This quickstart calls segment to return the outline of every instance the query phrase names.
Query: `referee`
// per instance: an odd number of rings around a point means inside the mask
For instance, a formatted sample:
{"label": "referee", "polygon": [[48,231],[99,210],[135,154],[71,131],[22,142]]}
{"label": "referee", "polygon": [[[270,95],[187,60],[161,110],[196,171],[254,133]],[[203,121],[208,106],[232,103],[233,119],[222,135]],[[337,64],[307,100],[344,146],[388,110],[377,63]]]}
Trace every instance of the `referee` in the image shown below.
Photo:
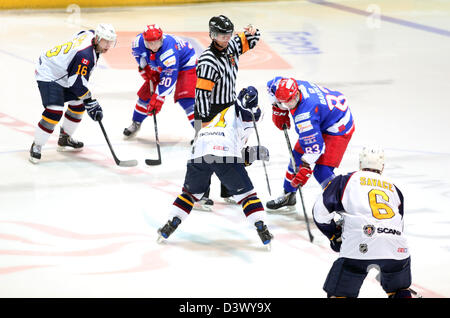
{"label": "referee", "polygon": [[[260,37],[260,31],[249,24],[243,31],[234,35],[234,25],[225,15],[213,16],[209,21],[209,35],[212,41],[209,47],[200,55],[196,69],[197,79],[195,94],[194,116],[195,120],[194,125],[196,133],[216,116],[221,111],[234,104],[236,97],[236,81],[240,54],[241,55],[254,48]],[[209,189],[199,204],[213,205],[213,201],[208,198],[209,194]],[[221,196],[225,198],[229,197],[225,187],[221,184]]]}

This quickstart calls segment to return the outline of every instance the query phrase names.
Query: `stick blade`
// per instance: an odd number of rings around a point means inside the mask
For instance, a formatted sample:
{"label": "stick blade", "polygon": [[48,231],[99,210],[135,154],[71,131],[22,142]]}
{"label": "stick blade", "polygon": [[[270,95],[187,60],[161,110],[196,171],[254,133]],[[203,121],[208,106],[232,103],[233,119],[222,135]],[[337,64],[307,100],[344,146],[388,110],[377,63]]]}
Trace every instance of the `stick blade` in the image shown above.
{"label": "stick blade", "polygon": [[119,166],[124,167],[133,167],[138,165],[138,161],[136,160],[127,160],[125,161],[120,161],[118,164]]}
{"label": "stick blade", "polygon": [[154,159],[145,159],[145,163],[148,165],[152,166],[159,165],[162,163],[160,159],[152,160]]}

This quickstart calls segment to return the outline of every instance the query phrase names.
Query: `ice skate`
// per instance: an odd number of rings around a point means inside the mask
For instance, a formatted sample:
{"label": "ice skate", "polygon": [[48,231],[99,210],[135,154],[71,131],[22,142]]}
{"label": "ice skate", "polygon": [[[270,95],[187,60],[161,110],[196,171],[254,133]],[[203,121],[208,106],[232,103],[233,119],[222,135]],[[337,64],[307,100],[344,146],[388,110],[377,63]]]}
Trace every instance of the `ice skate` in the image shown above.
{"label": "ice skate", "polygon": [[209,199],[211,198],[204,197],[199,201],[194,203],[193,209],[196,210],[200,211],[204,211],[208,212],[212,211],[212,207],[214,204],[213,200]]}
{"label": "ice skate", "polygon": [[271,213],[288,214],[292,213],[296,211],[296,192],[290,192],[284,194],[277,198],[273,200],[268,201],[266,204],[267,212]]}
{"label": "ice skate", "polygon": [[64,132],[64,131],[61,127],[60,131],[60,135],[59,135],[57,151],[63,152],[66,151],[81,151],[84,146],[83,142],[78,141],[74,139]]}
{"label": "ice skate", "polygon": [[41,158],[41,152],[42,146],[38,145],[37,145],[33,142],[30,149],[30,154],[29,161],[35,164],[39,162]]}
{"label": "ice skate", "polygon": [[181,222],[181,221],[178,217],[174,217],[171,222],[170,219],[163,227],[158,229],[158,232],[159,236],[157,242],[160,243],[164,241],[166,239],[174,232]]}
{"label": "ice skate", "polygon": [[140,129],[142,122],[132,121],[132,124],[128,127],[124,129],[123,134],[126,139],[134,137]]}
{"label": "ice skate", "polygon": [[255,226],[257,230],[257,232],[263,244],[267,246],[268,250],[271,250],[271,242],[273,238],[273,236],[269,231],[266,225],[265,226],[263,221],[259,221],[255,223]]}
{"label": "ice skate", "polygon": [[224,200],[226,203],[231,204],[237,204],[237,202],[231,197],[225,197]]}

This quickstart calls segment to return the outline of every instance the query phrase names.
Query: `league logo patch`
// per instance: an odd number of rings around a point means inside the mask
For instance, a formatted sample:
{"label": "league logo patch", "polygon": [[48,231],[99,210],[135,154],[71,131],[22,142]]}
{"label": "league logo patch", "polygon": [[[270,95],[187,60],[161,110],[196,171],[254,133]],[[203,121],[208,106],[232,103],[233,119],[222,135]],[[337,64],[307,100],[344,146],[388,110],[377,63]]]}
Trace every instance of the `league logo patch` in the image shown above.
{"label": "league logo patch", "polygon": [[364,225],[363,230],[364,234],[370,237],[373,236],[373,235],[375,231],[375,226],[373,225]]}
{"label": "league logo patch", "polygon": [[365,253],[368,251],[368,247],[367,244],[360,244],[359,247],[359,251],[364,254]]}

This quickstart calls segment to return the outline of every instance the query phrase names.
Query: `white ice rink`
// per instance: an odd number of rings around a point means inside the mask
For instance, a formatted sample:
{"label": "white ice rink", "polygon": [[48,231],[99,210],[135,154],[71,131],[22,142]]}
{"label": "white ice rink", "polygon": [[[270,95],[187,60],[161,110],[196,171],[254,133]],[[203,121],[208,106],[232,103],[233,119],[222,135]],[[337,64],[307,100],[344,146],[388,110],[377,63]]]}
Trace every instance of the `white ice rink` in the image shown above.
{"label": "white ice rink", "polygon": [[[245,220],[241,208],[221,201],[218,178],[213,177],[211,197],[216,203],[213,213],[193,211],[167,242],[157,245],[157,229],[167,221],[168,210],[181,189],[193,131],[182,109],[169,98],[157,118],[163,165],[150,167],[143,160],[157,157],[152,118],[146,120],[137,138],[127,141],[122,138],[122,130],[130,124],[137,91],[142,83],[130,53],[131,39],[148,24],[158,23],[165,32],[185,36],[201,49],[208,45],[207,28],[211,15],[226,14],[239,30],[251,22],[262,31],[261,44],[241,58],[237,89],[254,84],[260,91],[260,104],[266,113],[259,130],[261,142],[270,149],[271,159],[267,167],[273,197],[281,193],[284,174],[289,160],[283,133],[272,124],[271,111],[264,88],[267,81],[277,75],[296,77],[342,91],[348,97],[356,122],[356,131],[337,174],[357,169],[357,155],[362,145],[375,143],[386,147],[386,174],[393,178],[405,197],[405,224],[412,257],[413,288],[425,297],[450,297],[450,168],[450,101],[450,1],[419,1],[310,1],[228,3],[140,8],[88,9],[72,7],[65,11],[10,11],[0,12],[0,297],[265,297],[316,298],[325,297],[322,287],[329,269],[338,255],[330,249],[326,238],[313,226],[314,243],[309,242],[304,220],[293,215],[267,214],[267,223],[275,237],[270,252],[266,251],[253,227]],[[65,40],[84,26],[93,28],[99,22],[112,23],[120,34],[117,47],[102,57],[90,81],[92,92],[104,109],[104,124],[117,155],[121,160],[138,159],[138,167],[126,168],[116,166],[99,126],[86,115],[74,137],[85,142],[85,150],[77,154],[56,152],[57,129],[43,150],[41,163],[34,165],[28,161],[30,145],[43,109],[34,76],[34,64],[40,54]],[[262,165],[256,162],[248,170],[263,203],[270,199]],[[371,271],[361,290],[360,297],[386,297],[375,278],[376,272]],[[303,189],[308,216],[320,189],[312,178]],[[291,130],[291,143],[296,134]],[[257,144],[254,135],[251,144]]]}

